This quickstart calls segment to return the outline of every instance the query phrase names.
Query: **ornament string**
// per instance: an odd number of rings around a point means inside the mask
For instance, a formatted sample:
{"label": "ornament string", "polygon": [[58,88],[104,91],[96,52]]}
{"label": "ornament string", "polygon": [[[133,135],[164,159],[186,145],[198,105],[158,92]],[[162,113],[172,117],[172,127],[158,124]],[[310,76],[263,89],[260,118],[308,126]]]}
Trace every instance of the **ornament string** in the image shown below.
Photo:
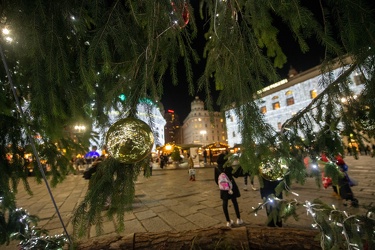
{"label": "ornament string", "polygon": [[[25,125],[24,125],[25,130],[28,137],[30,141],[31,147],[37,162],[38,167],[43,179],[50,196],[62,226],[70,244],[72,244],[72,242],[65,226],[54,198],[49,185],[44,171],[40,161],[39,155],[36,149],[34,140],[32,136],[31,137],[31,132],[29,128]],[[9,70],[3,50],[1,44],[0,45],[0,52],[3,65],[7,75],[10,87],[16,103],[16,105],[20,114],[22,120],[24,124],[26,124],[27,124],[26,117],[22,109],[22,105],[21,105],[15,90],[15,87],[13,83],[11,74],[10,74]]]}

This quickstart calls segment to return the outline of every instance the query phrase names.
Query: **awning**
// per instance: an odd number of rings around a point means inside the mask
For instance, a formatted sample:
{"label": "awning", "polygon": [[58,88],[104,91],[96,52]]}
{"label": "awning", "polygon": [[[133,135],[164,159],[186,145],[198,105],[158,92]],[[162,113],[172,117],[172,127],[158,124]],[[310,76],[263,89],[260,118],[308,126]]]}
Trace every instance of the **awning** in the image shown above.
{"label": "awning", "polygon": [[229,145],[224,143],[219,143],[218,141],[217,143],[213,143],[205,146],[204,148],[206,149],[215,150],[225,150],[229,148]]}
{"label": "awning", "polygon": [[202,144],[176,144],[176,146],[178,146],[182,148],[183,149],[187,149],[197,147],[202,147]]}

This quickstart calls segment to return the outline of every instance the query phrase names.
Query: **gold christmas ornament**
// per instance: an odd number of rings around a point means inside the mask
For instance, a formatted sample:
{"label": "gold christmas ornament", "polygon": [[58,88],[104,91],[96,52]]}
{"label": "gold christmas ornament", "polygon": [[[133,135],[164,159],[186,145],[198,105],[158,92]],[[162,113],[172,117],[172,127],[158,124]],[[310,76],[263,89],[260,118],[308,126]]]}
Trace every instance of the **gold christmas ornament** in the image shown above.
{"label": "gold christmas ornament", "polygon": [[129,117],[127,118],[121,119],[114,123],[109,129],[106,136],[106,143],[108,151],[112,157],[124,163],[128,164],[132,164],[142,160],[150,154],[154,141],[154,137],[152,132],[149,126],[144,122],[136,118]]}
{"label": "gold christmas ornament", "polygon": [[260,174],[263,178],[267,180],[272,181],[282,180],[289,170],[286,160],[282,158],[276,158],[269,160],[261,164],[260,169]]}

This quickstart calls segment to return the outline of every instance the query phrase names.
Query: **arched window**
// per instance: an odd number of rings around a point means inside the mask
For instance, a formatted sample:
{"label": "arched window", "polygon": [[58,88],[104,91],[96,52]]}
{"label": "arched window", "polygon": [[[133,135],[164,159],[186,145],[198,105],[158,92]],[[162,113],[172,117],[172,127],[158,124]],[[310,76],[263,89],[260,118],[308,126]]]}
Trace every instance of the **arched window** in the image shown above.
{"label": "arched window", "polygon": [[274,96],[273,95],[272,100],[276,100],[280,97],[277,96]]}
{"label": "arched window", "polygon": [[287,96],[293,95],[293,91],[292,90],[288,90],[285,94]]}

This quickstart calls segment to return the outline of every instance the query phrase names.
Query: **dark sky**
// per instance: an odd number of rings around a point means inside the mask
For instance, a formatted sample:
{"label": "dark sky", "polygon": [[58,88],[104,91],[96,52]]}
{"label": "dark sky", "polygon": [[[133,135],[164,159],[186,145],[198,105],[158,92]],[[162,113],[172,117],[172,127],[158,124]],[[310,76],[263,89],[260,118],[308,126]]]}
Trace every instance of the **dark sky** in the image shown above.
{"label": "dark sky", "polygon": [[[282,69],[278,70],[281,79],[286,78],[291,65],[299,72],[301,72],[318,65],[320,63],[323,51],[316,42],[311,39],[310,44],[310,52],[303,54],[301,53],[298,45],[292,37],[289,31],[280,29],[279,38],[279,42],[287,56],[287,62]],[[167,76],[165,80],[164,94],[161,100],[164,106],[165,110],[172,109],[180,118],[181,124],[190,111],[191,102],[194,100],[194,96],[199,96],[201,100],[205,99],[205,93],[196,93],[193,97],[188,94],[187,82],[184,82],[185,76],[182,72],[178,86],[173,86]],[[198,65],[194,67],[194,78],[196,79],[201,75],[204,69],[204,60]],[[203,36],[205,32],[201,31],[199,32],[197,40],[197,44],[203,44],[204,40]],[[200,17],[196,17],[197,27],[203,27],[203,21],[201,21]],[[196,1],[192,0],[190,2],[196,10]],[[198,45],[197,49],[199,54],[202,55],[202,50]],[[218,95],[218,91],[213,94],[214,100]]]}

